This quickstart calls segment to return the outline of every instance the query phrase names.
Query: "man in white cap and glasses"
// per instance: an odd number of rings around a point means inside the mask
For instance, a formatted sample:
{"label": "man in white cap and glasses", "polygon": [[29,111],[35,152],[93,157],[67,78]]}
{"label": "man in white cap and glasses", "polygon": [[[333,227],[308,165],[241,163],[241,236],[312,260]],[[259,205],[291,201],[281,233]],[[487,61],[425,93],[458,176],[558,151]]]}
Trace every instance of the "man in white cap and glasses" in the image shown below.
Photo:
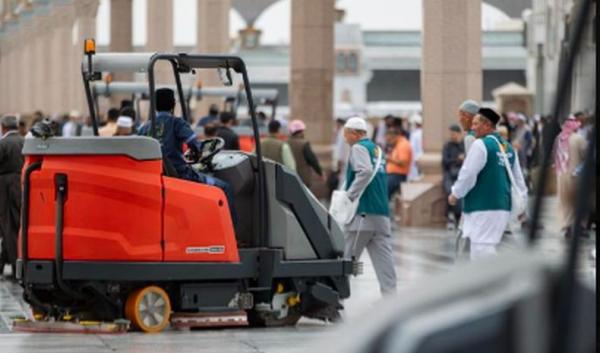
{"label": "man in white cap and glasses", "polygon": [[387,181],[383,151],[367,137],[367,124],[365,120],[359,117],[352,117],[344,124],[344,138],[351,147],[346,171],[345,188],[348,198],[353,201],[359,200],[356,214],[350,223],[345,226],[346,233],[344,254],[346,258],[359,258],[366,247],[374,267],[380,286],[382,294],[395,293],[397,279],[394,264],[392,249],[391,230],[387,194]]}
{"label": "man in white cap and glasses", "polygon": [[465,134],[463,139],[465,154],[467,153],[472,144],[476,139],[474,131],[472,129],[473,118],[477,115],[480,108],[479,104],[473,100],[465,100],[459,107],[458,114],[459,122]]}

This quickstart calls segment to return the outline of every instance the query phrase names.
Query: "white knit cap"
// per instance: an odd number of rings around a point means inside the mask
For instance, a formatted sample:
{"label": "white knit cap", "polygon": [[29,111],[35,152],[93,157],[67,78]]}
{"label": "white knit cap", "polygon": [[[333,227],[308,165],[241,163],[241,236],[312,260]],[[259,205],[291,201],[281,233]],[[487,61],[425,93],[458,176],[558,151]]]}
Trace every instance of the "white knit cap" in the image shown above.
{"label": "white knit cap", "polygon": [[459,106],[459,110],[473,115],[477,115],[480,108],[480,106],[476,101],[472,100],[466,100]]}
{"label": "white knit cap", "polygon": [[367,132],[367,125],[366,121],[362,118],[358,117],[350,117],[346,122],[344,126],[344,128],[346,128],[363,131]]}
{"label": "white knit cap", "polygon": [[423,122],[423,120],[422,116],[416,113],[412,115],[411,115],[409,119],[410,122],[414,124],[420,124],[420,126]]}
{"label": "white knit cap", "polygon": [[126,116],[120,116],[117,121],[117,123],[116,123],[118,127],[131,128],[133,127],[133,121],[130,117]]}

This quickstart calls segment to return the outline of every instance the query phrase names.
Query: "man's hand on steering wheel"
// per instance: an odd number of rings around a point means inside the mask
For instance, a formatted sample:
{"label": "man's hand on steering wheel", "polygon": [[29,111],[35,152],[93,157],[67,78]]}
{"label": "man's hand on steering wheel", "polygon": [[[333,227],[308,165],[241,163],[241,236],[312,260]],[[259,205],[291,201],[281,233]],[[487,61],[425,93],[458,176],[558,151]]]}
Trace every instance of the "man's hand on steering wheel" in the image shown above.
{"label": "man's hand on steering wheel", "polygon": [[184,156],[185,159],[188,164],[195,164],[199,162],[202,156],[202,149],[200,150],[195,149],[197,148],[189,148],[186,152]]}
{"label": "man's hand on steering wheel", "polygon": [[203,140],[202,141],[202,155],[199,162],[204,164],[208,166],[211,162],[213,157],[225,147],[225,141],[220,137],[213,137]]}
{"label": "man's hand on steering wheel", "polygon": [[219,137],[215,137],[200,141],[196,144],[189,146],[190,147],[184,156],[185,159],[188,164],[196,164],[200,163],[210,168],[211,159],[224,148],[224,140]]}

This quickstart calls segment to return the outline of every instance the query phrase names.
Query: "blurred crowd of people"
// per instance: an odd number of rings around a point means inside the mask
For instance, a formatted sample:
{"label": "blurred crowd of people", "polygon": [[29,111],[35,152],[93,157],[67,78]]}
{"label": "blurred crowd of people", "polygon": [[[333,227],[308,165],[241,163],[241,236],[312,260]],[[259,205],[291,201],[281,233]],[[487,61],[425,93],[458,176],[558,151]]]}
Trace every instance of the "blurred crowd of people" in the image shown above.
{"label": "blurred crowd of people", "polygon": [[[578,176],[581,172],[585,152],[592,135],[593,116],[586,112],[575,112],[563,120],[561,133],[555,139],[552,156],[543,156],[543,130],[551,117],[537,115],[528,116],[519,111],[499,114],[492,132],[500,139],[508,143],[509,153],[513,151],[520,168],[516,170],[523,178],[524,188],[530,191],[534,189],[535,176],[544,158],[551,158],[556,177],[562,231],[568,238],[573,230],[575,195]],[[333,190],[346,188],[351,147],[345,134],[348,119],[336,119],[330,168],[324,168],[306,135],[307,125],[300,119],[288,121],[269,118],[262,112],[257,112],[257,123],[262,132],[260,144],[264,157],[278,162],[295,172],[308,188],[315,186],[315,182],[325,182],[330,196]],[[67,114],[47,116],[40,110],[29,116],[4,115],[2,119],[2,133],[0,137],[0,186],[13,190],[0,194],[0,234],[3,238],[1,263],[13,263],[16,258],[16,235],[18,231],[19,184],[14,177],[19,175],[23,160],[20,150],[25,136],[36,123],[44,121],[52,128],[52,135],[66,137],[94,135],[91,120],[76,110]],[[389,202],[413,181],[422,180],[423,174],[419,167],[419,161],[423,154],[423,118],[417,113],[409,116],[389,115],[375,122],[365,119],[364,133],[360,133],[361,139],[369,140],[385,154],[386,197]],[[447,228],[454,231],[464,217],[463,202],[452,202],[452,195],[466,160],[469,149],[478,138],[473,128],[473,119],[481,114],[478,102],[467,100],[458,109],[457,123],[448,127],[448,139],[443,147],[441,162],[443,177],[442,187],[449,198],[446,210]],[[240,150],[242,146],[236,126],[251,126],[249,119],[240,121],[231,111],[220,111],[219,106],[212,104],[207,113],[194,124],[198,139],[220,137],[225,141],[224,150]],[[99,137],[136,135],[143,123],[130,101],[124,99],[119,107],[110,108],[101,117],[99,123]],[[584,224],[577,225],[589,230],[595,223],[595,201],[590,207]]]}

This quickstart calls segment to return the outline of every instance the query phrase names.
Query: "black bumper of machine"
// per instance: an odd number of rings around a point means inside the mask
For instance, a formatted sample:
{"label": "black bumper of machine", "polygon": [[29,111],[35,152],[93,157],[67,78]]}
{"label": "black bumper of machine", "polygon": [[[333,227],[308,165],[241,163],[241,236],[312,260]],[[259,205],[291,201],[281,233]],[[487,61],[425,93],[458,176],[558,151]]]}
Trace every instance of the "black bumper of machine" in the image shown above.
{"label": "black bumper of machine", "polygon": [[[96,261],[64,261],[62,274],[63,280],[80,281],[117,281],[140,282],[154,281],[158,282],[173,281],[185,281],[243,279],[257,278],[264,271],[270,271],[272,278],[301,277],[346,277],[355,273],[356,266],[352,261],[340,259],[289,261],[282,260],[282,252],[277,250],[251,249],[240,250],[240,262],[236,263],[202,262],[118,262]],[[27,283],[34,284],[48,284],[53,283],[55,266],[52,260],[28,260],[26,264]],[[17,278],[23,278],[23,262],[18,259],[17,268]]]}

